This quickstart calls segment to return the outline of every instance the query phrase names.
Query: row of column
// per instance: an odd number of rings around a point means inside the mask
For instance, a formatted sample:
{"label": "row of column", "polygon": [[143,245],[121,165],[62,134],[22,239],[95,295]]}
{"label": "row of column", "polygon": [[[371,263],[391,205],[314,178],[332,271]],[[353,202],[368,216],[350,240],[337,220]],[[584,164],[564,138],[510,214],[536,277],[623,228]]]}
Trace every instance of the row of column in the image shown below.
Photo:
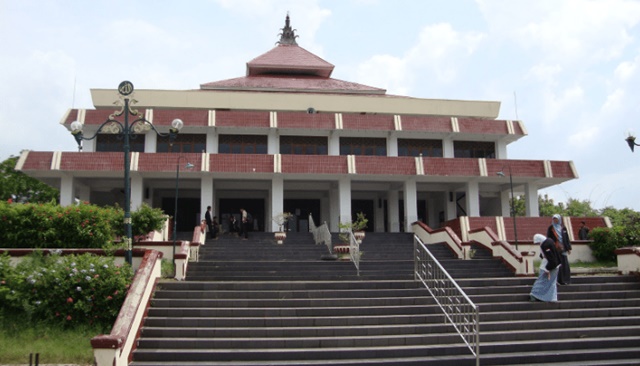
{"label": "row of column", "polygon": [[[349,177],[343,177],[338,180],[336,187],[329,192],[329,218],[338,217],[340,222],[348,222],[352,221],[351,212],[351,181]],[[72,176],[65,175],[61,179],[60,202],[63,206],[74,204],[76,200],[90,201],[90,187],[79,184]],[[417,185],[415,179],[408,179],[403,183],[402,192],[402,199],[405,203],[405,211],[403,217],[404,231],[409,231],[411,223],[418,220],[418,213],[417,204],[418,200]],[[276,174],[271,181],[270,196],[267,202],[267,211],[272,217],[284,211],[284,181],[282,176]],[[479,186],[477,181],[467,182],[465,189],[465,203],[467,216],[475,217],[480,216]],[[388,205],[388,221],[387,226],[392,233],[400,231],[400,225],[395,218],[399,217],[399,190],[391,190],[386,193]],[[539,216],[538,197],[537,187],[532,184],[523,184],[526,210],[526,216],[533,217]],[[201,194],[202,212],[206,211],[207,206],[212,205],[216,213],[213,180],[210,175],[201,176]],[[144,201],[144,182],[142,177],[134,174],[131,178],[131,209],[136,210]],[[506,187],[501,193],[500,197],[502,216],[510,216],[511,212],[510,199],[510,187]],[[457,215],[456,200],[443,197],[444,202],[445,220],[454,219]],[[331,231],[338,231],[338,221],[329,219]],[[272,231],[278,230],[276,224],[272,222]]]}

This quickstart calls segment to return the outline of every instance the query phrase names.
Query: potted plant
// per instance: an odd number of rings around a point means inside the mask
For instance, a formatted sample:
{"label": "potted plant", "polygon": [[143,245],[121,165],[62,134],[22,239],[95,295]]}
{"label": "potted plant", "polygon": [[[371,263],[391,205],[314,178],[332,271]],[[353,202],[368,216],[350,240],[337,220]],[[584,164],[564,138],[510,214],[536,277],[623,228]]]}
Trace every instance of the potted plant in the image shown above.
{"label": "potted plant", "polygon": [[352,230],[354,234],[354,237],[361,243],[365,236],[365,231],[363,230],[367,228],[367,226],[368,220],[363,212],[360,212],[356,214],[356,219],[352,224]]}
{"label": "potted plant", "polygon": [[283,227],[288,220],[292,217],[292,214],[288,212],[284,212],[274,216],[272,220],[278,225],[279,229],[278,231],[274,233],[274,237],[278,245],[279,244],[283,244],[283,243],[287,236],[286,231],[283,230]]}

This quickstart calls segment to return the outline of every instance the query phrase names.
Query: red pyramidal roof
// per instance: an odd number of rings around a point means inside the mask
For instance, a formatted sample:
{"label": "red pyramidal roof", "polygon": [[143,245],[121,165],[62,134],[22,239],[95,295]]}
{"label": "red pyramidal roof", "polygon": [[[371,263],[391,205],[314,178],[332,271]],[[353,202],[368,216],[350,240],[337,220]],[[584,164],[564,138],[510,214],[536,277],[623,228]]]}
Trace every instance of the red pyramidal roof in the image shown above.
{"label": "red pyramidal roof", "polygon": [[276,47],[248,62],[246,76],[201,84],[201,90],[235,90],[242,91],[249,90],[339,93],[378,94],[385,94],[387,90],[330,78],[335,66],[314,54],[297,45],[295,40],[296,36],[289,23],[289,16],[287,15],[285,25],[281,34],[281,38]]}

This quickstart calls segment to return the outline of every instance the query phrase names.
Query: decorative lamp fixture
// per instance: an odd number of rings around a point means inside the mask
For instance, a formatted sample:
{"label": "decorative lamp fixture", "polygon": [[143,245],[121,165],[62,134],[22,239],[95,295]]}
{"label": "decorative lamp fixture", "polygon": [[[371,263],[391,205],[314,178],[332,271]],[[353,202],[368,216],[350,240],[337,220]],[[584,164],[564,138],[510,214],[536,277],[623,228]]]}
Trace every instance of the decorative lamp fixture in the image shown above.
{"label": "decorative lamp fixture", "polygon": [[[129,81],[123,81],[118,85],[119,99],[114,104],[121,106],[121,109],[116,111],[108,117],[106,121],[101,124],[94,135],[90,137],[85,137],[82,131],[83,125],[80,121],[75,121],[70,124],[71,133],[75,139],[78,145],[78,151],[82,151],[82,140],[94,140],[101,133],[106,133],[115,134],[124,139],[123,149],[124,155],[124,184],[125,190],[124,214],[125,236],[123,239],[126,245],[125,254],[125,259],[131,266],[132,262],[132,235],[130,205],[131,194],[130,179],[130,139],[135,139],[137,134],[143,133],[152,130],[159,136],[164,137],[169,136],[171,146],[184,124],[182,120],[178,119],[173,120],[168,133],[162,133],[156,129],[152,123],[144,118],[137,110],[130,107],[138,101],[129,97],[134,91],[133,84]],[[120,122],[115,118],[122,116],[124,121]],[[129,116],[136,118],[129,124]]]}

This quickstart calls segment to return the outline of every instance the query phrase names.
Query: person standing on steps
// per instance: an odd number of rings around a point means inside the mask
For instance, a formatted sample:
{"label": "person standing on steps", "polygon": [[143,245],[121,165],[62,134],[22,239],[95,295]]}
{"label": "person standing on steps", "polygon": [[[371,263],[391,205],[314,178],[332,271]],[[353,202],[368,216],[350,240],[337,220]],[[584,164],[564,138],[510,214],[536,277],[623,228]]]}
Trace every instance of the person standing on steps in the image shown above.
{"label": "person standing on steps", "polygon": [[543,259],[540,268],[539,278],[534,282],[530,295],[530,301],[557,302],[557,280],[558,274],[561,269],[561,256],[558,252],[554,240],[548,238],[541,234],[535,234],[533,240],[534,244],[540,244],[540,254]]}
{"label": "person standing on steps", "polygon": [[249,224],[249,215],[246,210],[245,211],[242,207],[240,210],[241,214],[241,233],[240,233],[244,240],[248,239]]}
{"label": "person standing on steps", "polygon": [[214,239],[216,234],[214,230],[214,226],[213,222],[212,213],[211,214],[212,207],[208,206],[206,211],[205,218],[207,226],[209,233],[209,237],[210,239]]}
{"label": "person standing on steps", "polygon": [[551,239],[555,242],[557,251],[561,254],[561,262],[562,266],[558,276],[558,284],[563,285],[567,285],[571,283],[571,273],[568,259],[568,255],[571,254],[572,247],[569,238],[567,228],[562,223],[562,218],[558,213],[552,216],[552,223],[548,228],[546,237]]}

